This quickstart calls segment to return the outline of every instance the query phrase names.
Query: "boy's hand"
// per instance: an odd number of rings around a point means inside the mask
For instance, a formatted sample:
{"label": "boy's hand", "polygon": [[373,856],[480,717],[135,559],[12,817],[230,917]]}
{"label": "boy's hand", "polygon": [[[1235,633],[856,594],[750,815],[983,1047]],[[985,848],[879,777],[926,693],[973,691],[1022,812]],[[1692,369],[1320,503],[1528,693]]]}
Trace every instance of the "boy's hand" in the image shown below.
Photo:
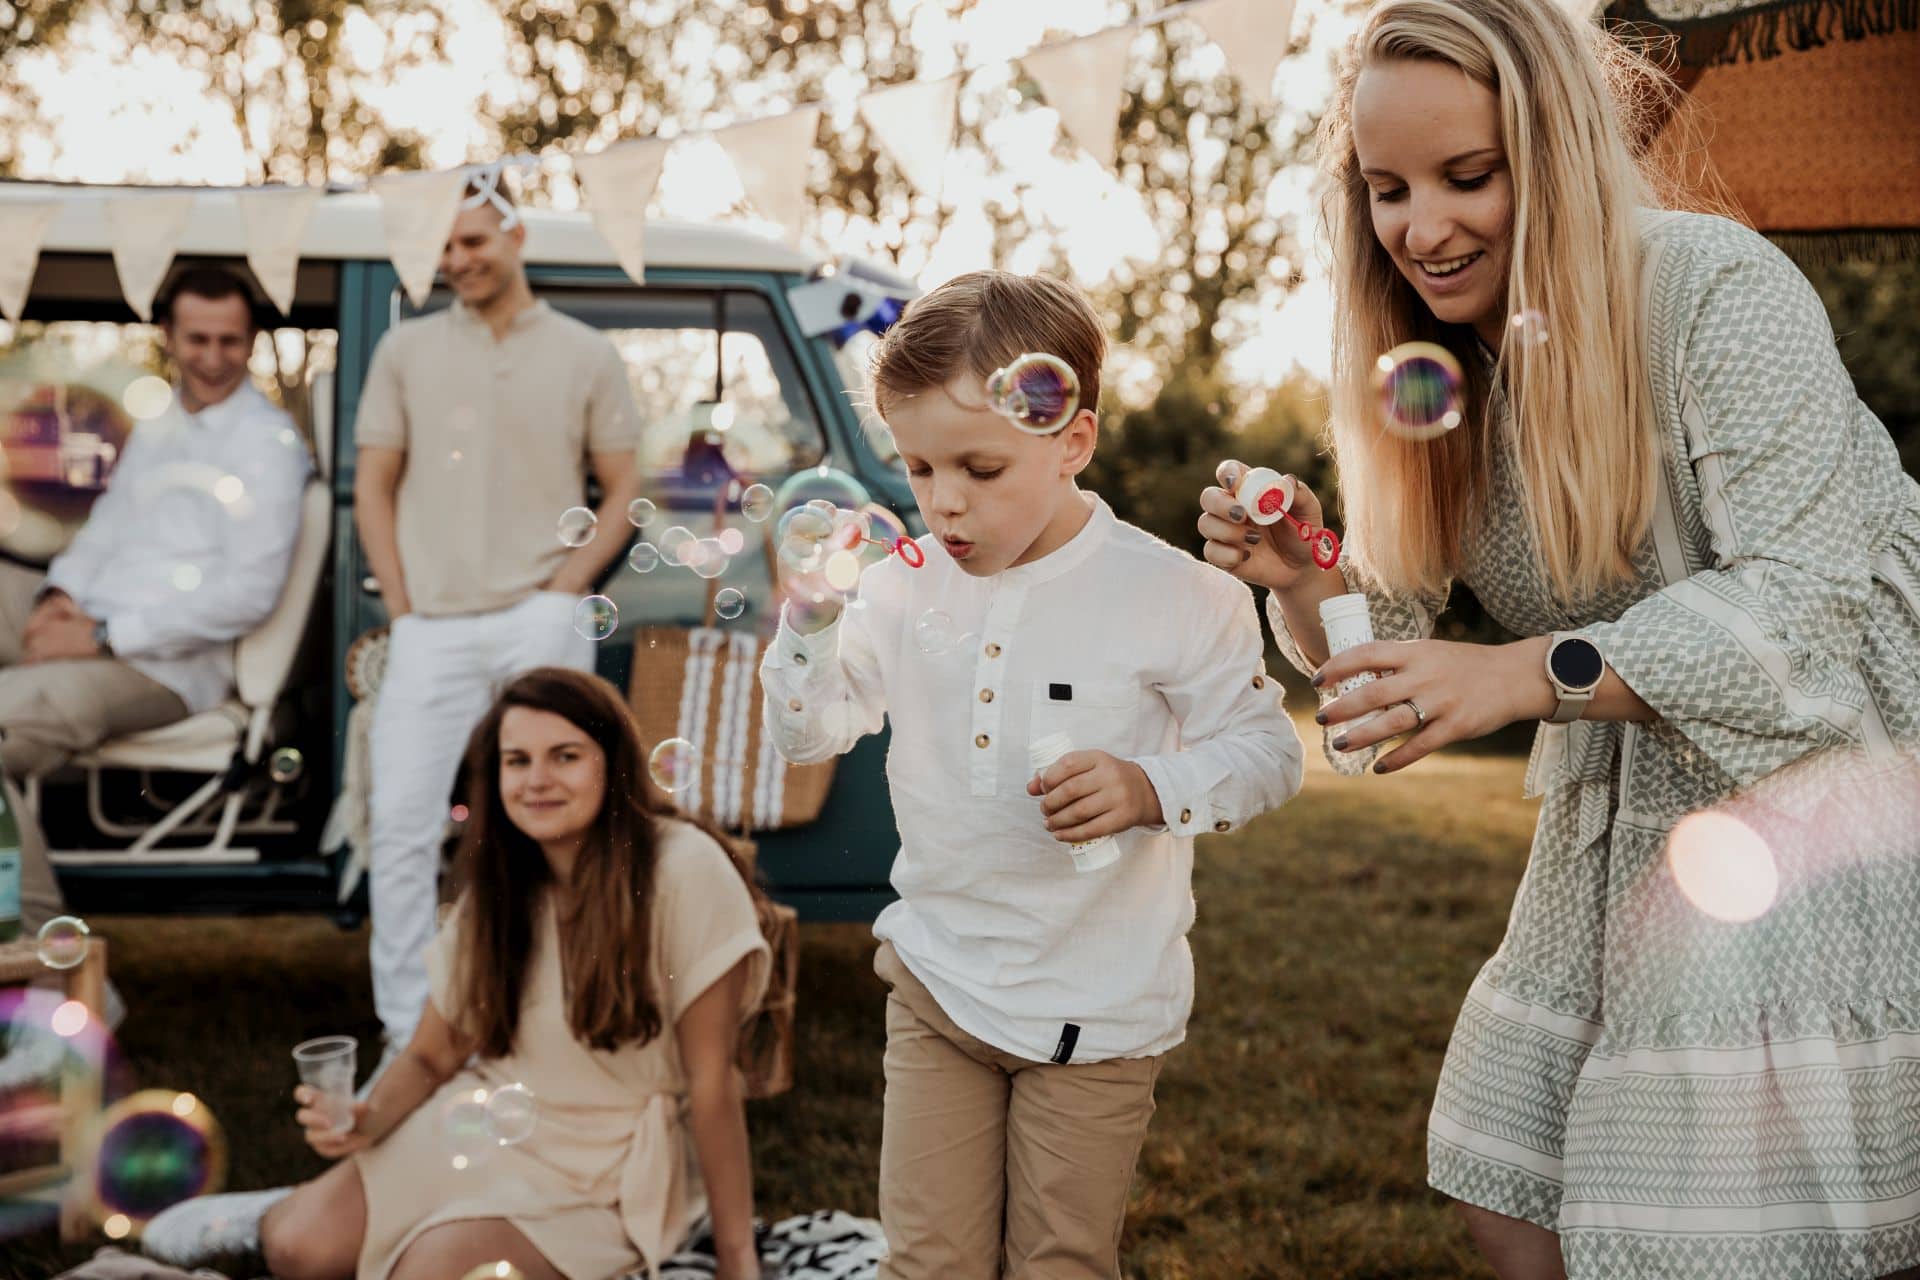
{"label": "boy's hand", "polygon": [[1163,823],[1163,817],[1157,793],[1141,766],[1101,750],[1071,751],[1029,782],[1027,794],[1040,797],[1047,828],[1062,843],[1076,843],[1122,832],[1136,827]]}

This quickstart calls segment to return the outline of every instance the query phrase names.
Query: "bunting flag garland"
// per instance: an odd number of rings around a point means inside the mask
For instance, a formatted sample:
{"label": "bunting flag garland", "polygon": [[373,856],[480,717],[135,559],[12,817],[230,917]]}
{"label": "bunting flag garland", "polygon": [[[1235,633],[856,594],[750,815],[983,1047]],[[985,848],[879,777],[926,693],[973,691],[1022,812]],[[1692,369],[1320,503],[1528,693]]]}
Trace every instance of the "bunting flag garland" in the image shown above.
{"label": "bunting flag garland", "polygon": [[441,172],[390,174],[374,179],[372,185],[381,202],[382,220],[390,258],[413,307],[424,306],[469,178],[463,170]]}
{"label": "bunting flag garland", "polygon": [[809,168],[823,110],[818,107],[802,107],[784,115],[725,128],[713,135],[731,159],[751,203],[762,215],[782,226],[789,240],[798,240],[805,224]]}
{"label": "bunting flag garland", "polygon": [[61,206],[51,199],[7,203],[0,206],[0,311],[10,323],[19,322],[36,268],[39,252],[45,233]]}
{"label": "bunting flag garland", "polygon": [[600,151],[576,156],[573,164],[586,196],[596,226],[612,248],[622,267],[637,284],[644,281],[645,212],[658,183],[670,143],[659,138],[618,142]]}
{"label": "bunting flag garland", "polygon": [[946,159],[951,147],[960,85],[958,75],[937,80],[912,82],[871,92],[858,101],[858,112],[881,150],[885,151],[916,191],[938,200],[942,190]]}
{"label": "bunting flag garland", "polygon": [[176,249],[191,216],[196,196],[190,191],[167,191],[117,195],[107,200],[105,212],[112,239],[114,261],[125,301],[143,322],[152,320],[152,303],[173,259]]}
{"label": "bunting flag garland", "polygon": [[1020,58],[1021,65],[1037,82],[1048,104],[1059,114],[1064,133],[1108,169],[1114,166],[1127,55],[1136,31],[1130,27],[1120,27],[1081,39],[1041,46]]}
{"label": "bunting flag garland", "polygon": [[324,193],[319,189],[290,187],[244,191],[237,196],[247,239],[247,262],[263,290],[283,316],[291,313],[302,237],[316,205]]}

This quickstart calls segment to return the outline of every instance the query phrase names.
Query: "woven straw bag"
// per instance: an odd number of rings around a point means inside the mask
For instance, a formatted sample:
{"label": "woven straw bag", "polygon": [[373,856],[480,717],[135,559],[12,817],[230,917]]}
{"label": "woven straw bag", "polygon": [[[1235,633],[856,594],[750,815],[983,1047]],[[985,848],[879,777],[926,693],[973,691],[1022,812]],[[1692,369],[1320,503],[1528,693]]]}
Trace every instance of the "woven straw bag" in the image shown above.
{"label": "woven straw bag", "polygon": [[[759,663],[767,643],[753,634],[716,627],[718,580],[708,580],[704,626],[644,626],[637,631],[628,694],[647,750],[672,737],[686,740],[694,749],[683,787],[666,799],[680,809],[730,831],[763,832],[805,825],[818,817],[832,785],[836,762],[792,766],[779,757],[762,723]],[[771,539],[763,530],[762,537],[770,576],[774,573]]]}

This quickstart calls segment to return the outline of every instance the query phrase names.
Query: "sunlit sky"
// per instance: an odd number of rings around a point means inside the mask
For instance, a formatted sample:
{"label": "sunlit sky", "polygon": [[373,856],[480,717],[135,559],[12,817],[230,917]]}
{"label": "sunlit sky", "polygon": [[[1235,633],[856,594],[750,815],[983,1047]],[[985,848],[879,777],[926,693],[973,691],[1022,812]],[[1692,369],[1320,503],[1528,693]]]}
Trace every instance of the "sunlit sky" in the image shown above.
{"label": "sunlit sky", "polygon": [[[250,180],[240,136],[224,100],[208,92],[205,75],[145,46],[129,48],[119,28],[97,15],[77,29],[68,56],[39,55],[21,60],[20,78],[45,104],[41,133],[22,139],[20,176],[77,181],[239,185]],[[1062,146],[1049,109],[1002,117],[987,136],[997,161],[1042,200],[1075,274],[1086,283],[1101,280],[1124,258],[1150,270],[1159,242],[1140,200],[1081,150]],[[446,62],[399,73],[365,96],[394,127],[413,129],[428,139],[428,159],[438,167],[492,159],[483,105],[512,95],[500,23],[484,0],[449,0],[453,21]],[[971,69],[964,96],[1007,91],[1013,76],[1011,60],[1049,37],[1098,31],[1115,23],[1109,0],[979,0],[957,16],[936,0],[893,0],[921,57],[923,79]],[[1321,252],[1308,253],[1308,285],[1260,313],[1251,338],[1231,353],[1229,373],[1248,388],[1278,383],[1294,365],[1325,375],[1330,314]],[[1049,245],[1031,241],[1002,262],[992,262],[986,165],[979,154],[957,151],[949,159],[943,198],[952,210],[946,231],[926,257],[901,263],[925,286],[989,265],[1027,271],[1041,265]],[[1300,0],[1294,19],[1295,47],[1280,73],[1282,134],[1323,103],[1331,84],[1331,55],[1358,21],[1346,6],[1324,0]],[[740,186],[717,143],[695,134],[673,148],[651,211],[657,216],[712,221],[740,201]],[[1291,222],[1303,244],[1318,242],[1310,205],[1311,170],[1304,165],[1284,172],[1267,193],[1268,207]],[[807,234],[807,246],[829,253],[865,251],[864,228],[832,215],[819,217]],[[383,35],[369,20],[351,9],[345,36],[347,54],[362,70],[379,65]],[[829,127],[852,127],[859,83],[850,71],[843,88],[827,87]],[[774,114],[791,103],[774,98],[740,104],[739,120]],[[687,118],[711,117],[709,103],[693,100],[678,105]]]}

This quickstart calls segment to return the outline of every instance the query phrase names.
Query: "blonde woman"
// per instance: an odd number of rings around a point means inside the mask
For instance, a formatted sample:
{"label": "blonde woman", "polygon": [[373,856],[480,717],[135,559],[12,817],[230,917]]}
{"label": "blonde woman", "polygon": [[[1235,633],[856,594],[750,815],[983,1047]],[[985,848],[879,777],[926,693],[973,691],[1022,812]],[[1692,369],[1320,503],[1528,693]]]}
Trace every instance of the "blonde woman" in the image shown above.
{"label": "blonde woman", "polygon": [[[1641,131],[1619,90],[1662,84],[1646,65],[1548,0],[1383,0],[1368,16],[1323,128],[1337,296],[1332,428],[1348,524],[1342,565],[1316,569],[1303,542],[1253,526],[1231,494],[1244,467],[1229,461],[1201,499],[1208,560],[1270,590],[1269,613],[1284,650],[1324,691],[1365,670],[1380,678],[1321,707],[1331,750],[1361,751],[1405,734],[1373,767],[1392,774],[1437,749],[1517,721],[1545,720],[1528,783],[1545,798],[1504,943],[1470,988],[1443,1070],[1430,1122],[1430,1182],[1462,1203],[1476,1241],[1501,1277],[1857,1278],[1904,1274],[1920,1262],[1920,880],[1913,763],[1920,740],[1920,486],[1903,474],[1886,430],[1856,398],[1816,295],[1789,262],[1759,236],[1722,217],[1652,212],[1659,199],[1626,140]],[[1428,442],[1385,432],[1370,379],[1381,353],[1416,338],[1448,347],[1466,372],[1459,426]],[[1492,648],[1426,638],[1454,579],[1525,640]],[[1319,602],[1364,589],[1378,641],[1328,660]],[[1699,829],[1741,836],[1699,846],[1742,867],[1732,879],[1699,881],[1684,839]],[[1294,511],[1318,523],[1320,504],[1303,489]],[[1674,828],[1704,810],[1726,824]]]}

